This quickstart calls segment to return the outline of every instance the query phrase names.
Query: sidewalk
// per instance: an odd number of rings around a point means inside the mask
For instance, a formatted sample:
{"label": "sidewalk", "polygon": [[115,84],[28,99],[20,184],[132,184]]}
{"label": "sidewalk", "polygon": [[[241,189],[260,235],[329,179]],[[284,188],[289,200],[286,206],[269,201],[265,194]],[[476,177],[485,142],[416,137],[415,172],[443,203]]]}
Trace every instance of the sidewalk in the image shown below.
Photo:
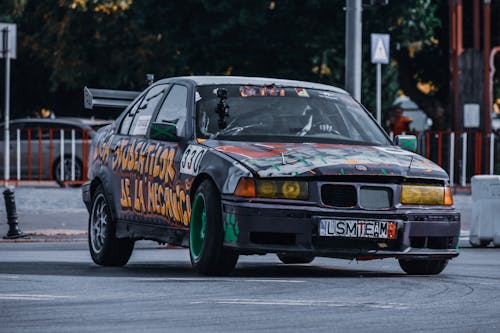
{"label": "sidewalk", "polygon": [[[34,187],[20,187],[15,190],[16,203],[18,215],[19,227],[24,233],[29,234],[31,241],[64,240],[87,240],[88,214],[82,201],[80,188],[72,188],[46,187],[42,188]],[[472,207],[471,195],[466,193],[456,193],[454,197],[455,208],[461,213],[462,221],[462,228],[460,246],[469,246],[468,239]],[[8,228],[4,203],[2,196],[0,207],[0,238],[7,234]],[[20,241],[29,241],[25,239]]]}
{"label": "sidewalk", "polygon": [[[86,240],[88,218],[88,214],[82,201],[80,188],[38,187],[20,187],[15,190],[15,194],[18,217],[19,227],[24,233],[29,235],[29,239],[21,239],[18,241],[77,240]],[[6,236],[8,229],[6,214],[4,201],[2,196],[0,207],[0,237]],[[3,193],[4,188],[0,189]]]}

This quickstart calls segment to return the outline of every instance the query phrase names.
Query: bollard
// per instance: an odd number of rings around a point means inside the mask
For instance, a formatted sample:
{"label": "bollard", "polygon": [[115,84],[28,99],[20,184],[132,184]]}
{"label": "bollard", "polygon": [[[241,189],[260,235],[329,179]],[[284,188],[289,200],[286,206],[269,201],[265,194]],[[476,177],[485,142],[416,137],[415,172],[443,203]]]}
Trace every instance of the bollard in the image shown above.
{"label": "bollard", "polygon": [[18,224],[17,218],[18,218],[16,209],[14,191],[8,188],[3,192],[4,197],[7,215],[7,221],[9,228],[7,235],[2,238],[7,239],[15,239],[25,237],[27,236],[19,229]]}

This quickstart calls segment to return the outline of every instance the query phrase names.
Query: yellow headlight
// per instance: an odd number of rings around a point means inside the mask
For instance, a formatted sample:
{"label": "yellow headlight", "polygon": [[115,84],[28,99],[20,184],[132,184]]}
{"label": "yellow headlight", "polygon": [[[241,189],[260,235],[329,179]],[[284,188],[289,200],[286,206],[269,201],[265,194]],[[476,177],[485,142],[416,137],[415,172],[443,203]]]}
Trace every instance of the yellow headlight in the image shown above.
{"label": "yellow headlight", "polygon": [[420,185],[402,185],[401,192],[401,203],[411,205],[450,205],[453,203],[451,195],[451,190],[447,187],[442,186]]}
{"label": "yellow headlight", "polygon": [[[308,183],[304,181],[289,181],[266,179],[255,179],[255,196],[262,198],[273,198],[307,200],[309,196],[308,189]],[[250,191],[236,191],[234,195],[249,196],[251,195],[243,195],[239,192],[245,194]],[[241,186],[242,182],[241,180],[237,190],[244,187],[245,183]]]}
{"label": "yellow headlight", "polygon": [[257,182],[257,196],[261,197],[265,197],[272,198],[276,197],[277,191],[277,185],[275,181],[269,180],[270,181],[265,180],[267,181],[261,181]]}
{"label": "yellow headlight", "polygon": [[301,190],[299,182],[295,181],[284,181],[282,187],[282,192],[284,197],[288,199],[295,199],[299,197]]}

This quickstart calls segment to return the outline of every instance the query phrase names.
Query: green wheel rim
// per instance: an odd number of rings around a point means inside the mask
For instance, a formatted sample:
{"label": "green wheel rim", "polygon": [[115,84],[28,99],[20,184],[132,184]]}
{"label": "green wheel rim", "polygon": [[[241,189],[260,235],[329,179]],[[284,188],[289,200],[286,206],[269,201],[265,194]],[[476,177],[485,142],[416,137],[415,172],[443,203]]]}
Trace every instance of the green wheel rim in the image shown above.
{"label": "green wheel rim", "polygon": [[202,193],[199,193],[196,197],[193,205],[190,222],[190,252],[194,260],[198,260],[201,254],[205,240],[206,234],[206,210],[205,199]]}

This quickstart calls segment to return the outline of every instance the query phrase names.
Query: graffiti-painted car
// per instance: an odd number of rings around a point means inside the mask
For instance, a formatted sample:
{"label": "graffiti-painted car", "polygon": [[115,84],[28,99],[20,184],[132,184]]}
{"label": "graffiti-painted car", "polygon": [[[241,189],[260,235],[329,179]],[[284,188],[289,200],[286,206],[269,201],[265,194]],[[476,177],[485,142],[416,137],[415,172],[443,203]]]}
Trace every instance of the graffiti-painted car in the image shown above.
{"label": "graffiti-painted car", "polygon": [[309,263],[317,256],[362,260],[392,257],[398,259],[403,270],[410,274],[439,274],[451,259],[458,255],[457,246],[461,217],[453,208],[447,173],[432,162],[408,150],[415,150],[416,142],[413,136],[399,136],[394,144],[364,108],[343,90],[326,85],[286,80],[239,77],[180,77],[158,81],[138,96],[113,124],[100,130],[93,140],[90,159],[89,182],[84,185],[83,198],[89,211],[89,249],[94,262],[101,265],[125,265],[131,255],[135,240],[144,239],[188,247],[193,267],[202,274],[228,274],[235,267],[239,255],[275,253],[283,263]]}

